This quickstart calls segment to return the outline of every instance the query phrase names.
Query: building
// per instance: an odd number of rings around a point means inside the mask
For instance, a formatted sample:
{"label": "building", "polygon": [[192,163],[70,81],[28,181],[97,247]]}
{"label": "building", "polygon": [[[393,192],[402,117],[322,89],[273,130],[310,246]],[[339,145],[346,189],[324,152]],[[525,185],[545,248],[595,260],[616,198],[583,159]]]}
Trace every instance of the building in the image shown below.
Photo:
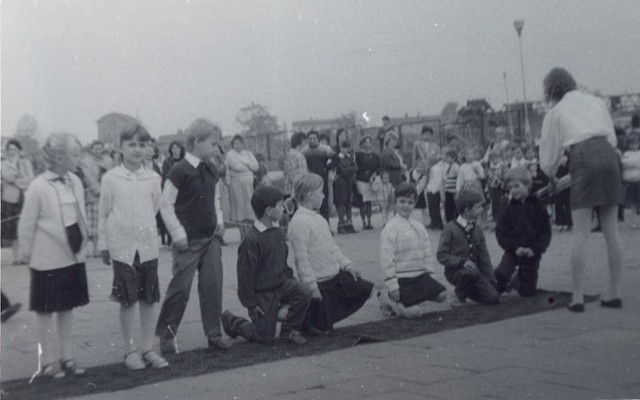
{"label": "building", "polygon": [[125,114],[113,112],[105,115],[96,121],[98,132],[98,140],[102,141],[103,143],[118,147],[119,137],[121,130],[128,125],[138,122],[136,118]]}

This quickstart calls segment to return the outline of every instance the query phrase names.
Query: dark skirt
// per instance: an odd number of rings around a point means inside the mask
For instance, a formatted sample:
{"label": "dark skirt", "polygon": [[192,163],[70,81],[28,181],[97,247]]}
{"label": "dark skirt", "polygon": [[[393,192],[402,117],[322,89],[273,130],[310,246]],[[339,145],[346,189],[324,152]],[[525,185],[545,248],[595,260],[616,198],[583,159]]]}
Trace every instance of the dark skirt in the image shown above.
{"label": "dark skirt", "polygon": [[85,263],[79,263],[70,266],[46,271],[42,271],[31,269],[30,310],[41,313],[46,313],[68,311],[74,308],[88,304],[89,300],[87,279]]}
{"label": "dark skirt", "polygon": [[400,295],[400,302],[406,307],[408,307],[419,304],[425,301],[435,300],[446,288],[441,283],[437,281],[428,273],[425,273],[416,277],[408,278],[399,278],[398,280]]}
{"label": "dark skirt", "polygon": [[418,194],[415,207],[417,209],[426,209],[427,207],[427,203],[424,190]]}
{"label": "dark skirt", "polygon": [[138,254],[136,254],[132,265],[113,260],[113,267],[114,275],[111,296],[111,300],[118,302],[124,306],[129,307],[140,301],[150,305],[159,302],[160,296],[158,273],[158,260],[155,259],[140,263]]}
{"label": "dark skirt", "polygon": [[337,206],[351,206],[352,204],[353,185],[354,181],[352,179],[344,178],[339,177],[334,184],[334,204]]}
{"label": "dark skirt", "polygon": [[1,228],[1,237],[3,241],[12,241],[17,239],[17,228],[19,216],[22,208],[22,203],[11,203],[3,201],[1,203],[1,217],[2,221]]}
{"label": "dark skirt", "polygon": [[618,154],[604,136],[597,136],[571,146],[570,153],[570,173],[572,178],[571,191],[571,210],[601,206],[620,205],[623,201],[623,193],[620,158]]}
{"label": "dark skirt", "polygon": [[374,285],[373,283],[363,279],[354,280],[351,274],[340,270],[338,275],[328,281],[318,282],[318,287],[322,295],[322,301],[313,301],[309,309],[305,323],[305,328],[311,327],[317,330],[326,331],[332,330],[334,324],[350,316],[360,309],[369,298]]}

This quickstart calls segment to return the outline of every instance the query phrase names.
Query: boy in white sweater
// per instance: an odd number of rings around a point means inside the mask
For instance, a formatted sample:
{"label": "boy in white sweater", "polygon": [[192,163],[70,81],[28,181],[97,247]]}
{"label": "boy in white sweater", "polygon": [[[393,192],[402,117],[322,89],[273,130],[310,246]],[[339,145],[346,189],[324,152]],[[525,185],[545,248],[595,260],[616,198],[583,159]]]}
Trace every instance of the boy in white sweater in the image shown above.
{"label": "boy in white sweater", "polygon": [[383,291],[380,295],[381,309],[386,315],[398,315],[408,318],[419,318],[426,312],[425,303],[429,301],[443,302],[446,298],[445,287],[432,277],[433,271],[433,256],[427,231],[425,227],[411,216],[414,210],[417,196],[416,189],[413,184],[404,183],[399,185],[395,193],[396,214],[386,225],[382,231],[380,256],[381,266],[384,272],[387,291]]}

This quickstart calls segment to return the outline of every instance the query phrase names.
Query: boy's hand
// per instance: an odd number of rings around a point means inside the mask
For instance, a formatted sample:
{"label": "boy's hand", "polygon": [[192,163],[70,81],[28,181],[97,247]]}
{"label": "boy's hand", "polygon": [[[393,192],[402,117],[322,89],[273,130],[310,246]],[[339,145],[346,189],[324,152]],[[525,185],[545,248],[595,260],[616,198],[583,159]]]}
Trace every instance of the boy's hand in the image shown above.
{"label": "boy's hand", "polygon": [[322,300],[322,296],[318,288],[316,288],[311,291],[311,297],[315,299]]}
{"label": "boy's hand", "polygon": [[107,250],[102,250],[101,253],[101,257],[103,264],[108,265],[112,264],[111,263],[110,252]]}
{"label": "boy's hand", "polygon": [[188,250],[188,242],[186,238],[176,241],[174,241],[174,245],[178,251],[184,251]]}
{"label": "boy's hand", "polygon": [[474,271],[477,271],[478,269],[476,265],[473,261],[469,260],[467,260],[463,265],[464,268]]}
{"label": "boy's hand", "polygon": [[395,290],[389,292],[389,298],[395,302],[399,302],[400,300],[400,294],[399,289],[395,289]]}
{"label": "boy's hand", "polygon": [[355,270],[352,266],[349,266],[345,268],[345,271],[352,275],[352,276],[356,282],[360,277],[361,276],[359,271]]}
{"label": "boy's hand", "polygon": [[534,256],[534,253],[532,249],[530,248],[524,248],[524,256],[530,258]]}
{"label": "boy's hand", "polygon": [[260,317],[264,315],[264,311],[258,306],[256,306],[248,310],[249,314],[250,317],[252,321],[257,321]]}
{"label": "boy's hand", "polygon": [[518,247],[516,250],[516,255],[519,257],[523,257],[525,253],[525,248],[521,247]]}
{"label": "boy's hand", "polygon": [[224,222],[218,222],[216,225],[214,233],[214,236],[220,236],[220,237],[224,236],[225,229],[224,226]]}

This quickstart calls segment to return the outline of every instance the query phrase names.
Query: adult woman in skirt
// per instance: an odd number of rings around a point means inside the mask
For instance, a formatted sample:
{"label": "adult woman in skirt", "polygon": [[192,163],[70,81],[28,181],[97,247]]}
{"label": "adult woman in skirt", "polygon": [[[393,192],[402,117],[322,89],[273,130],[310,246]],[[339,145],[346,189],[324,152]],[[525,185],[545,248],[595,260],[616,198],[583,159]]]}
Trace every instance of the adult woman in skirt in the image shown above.
{"label": "adult woman in skirt", "polygon": [[[605,104],[598,98],[577,90],[577,86],[572,76],[564,69],[554,67],[544,79],[544,95],[552,104],[551,110],[546,114],[543,124],[540,150],[541,168],[550,177],[555,177],[565,149],[569,151],[571,183],[571,212],[574,225],[571,258],[573,285],[573,299],[568,307],[571,312],[581,312],[585,310],[583,294],[583,283],[585,271],[585,249],[590,231],[592,208],[598,206],[602,230],[606,241],[610,274],[610,287],[606,296],[601,302],[602,307],[619,308],[623,305],[619,292],[622,267],[622,253],[617,222],[617,209],[622,200],[623,193],[619,153],[615,151],[616,141],[613,122]],[[550,184],[554,185],[555,178]]]}
{"label": "adult woman in skirt", "polygon": [[[72,341],[73,309],[89,303],[84,248],[88,238],[85,220],[83,187],[79,178],[71,172],[77,168],[81,152],[81,144],[75,136],[65,133],[49,135],[43,147],[43,154],[49,166],[48,170],[34,179],[25,195],[25,200],[18,228],[20,243],[19,252],[22,260],[28,264],[31,272],[30,297],[30,310],[36,311],[38,341],[41,347],[39,375],[48,377],[61,378],[67,375],[81,375],[85,370],[78,367],[72,353]],[[53,323],[54,313],[57,318],[57,332],[60,343],[60,360],[55,360],[52,344],[55,337]]]}
{"label": "adult woman in skirt", "polygon": [[380,161],[378,155],[373,152],[372,137],[366,136],[359,141],[360,149],[356,154],[356,162],[358,169],[356,176],[356,184],[359,192],[362,197],[362,203],[360,207],[360,213],[363,223],[363,229],[368,230],[374,229],[371,224],[372,214],[372,202],[377,200],[377,195],[372,190],[372,179],[380,173]]}

